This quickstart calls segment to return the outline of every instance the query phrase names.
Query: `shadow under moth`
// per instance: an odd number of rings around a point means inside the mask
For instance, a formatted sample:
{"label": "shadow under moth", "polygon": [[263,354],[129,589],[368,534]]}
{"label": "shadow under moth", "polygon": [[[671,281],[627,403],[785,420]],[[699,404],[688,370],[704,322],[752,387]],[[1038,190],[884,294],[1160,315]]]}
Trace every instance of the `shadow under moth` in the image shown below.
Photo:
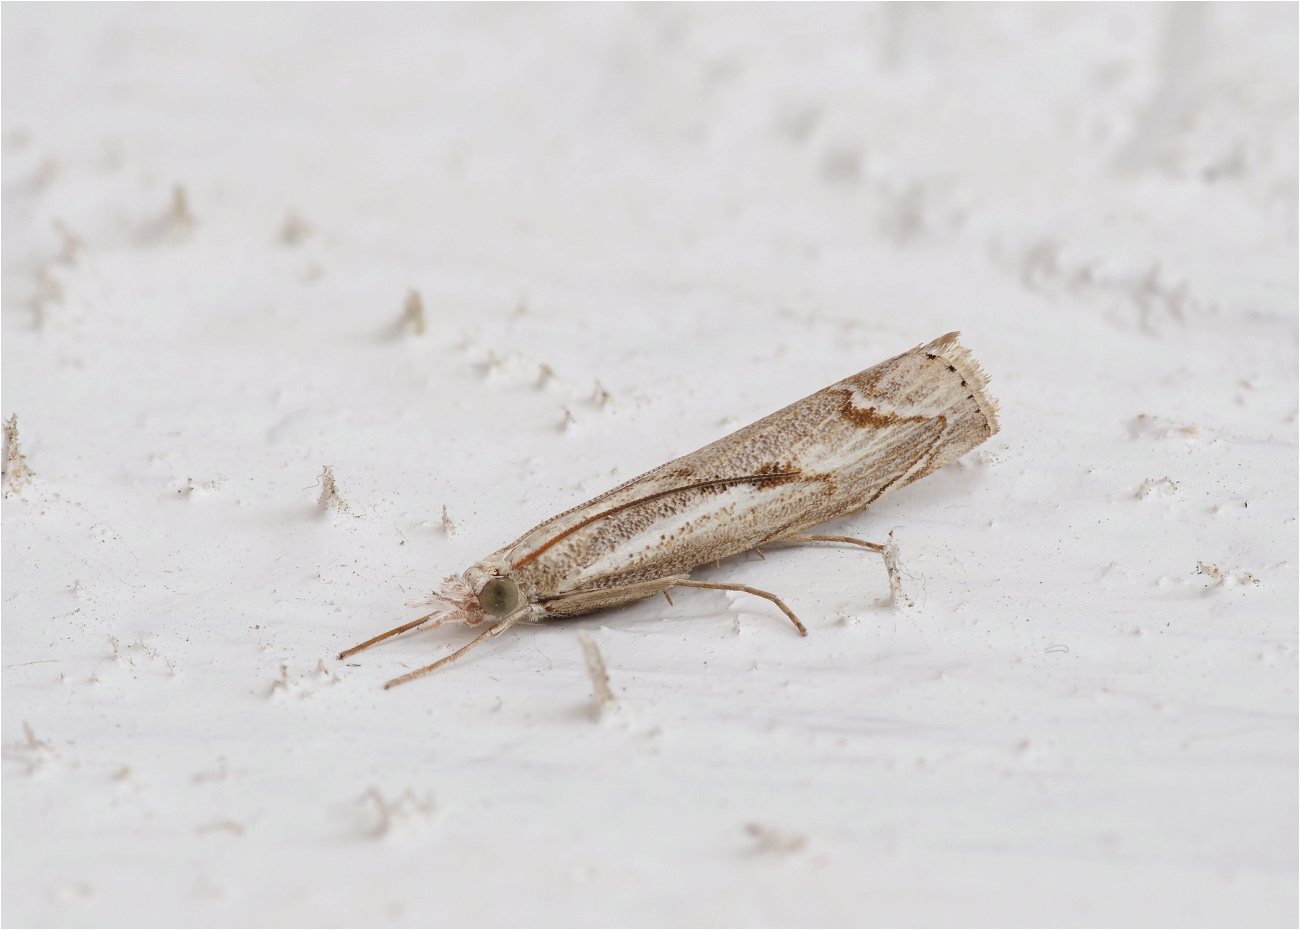
{"label": "shadow under moth", "polygon": [[[892,547],[843,536],[807,534],[802,531],[835,518],[859,512],[886,493],[925,476],[965,454],[999,431],[997,402],[987,393],[987,377],[954,332],[853,375],[683,457],[669,462],[541,524],[444,584],[436,611],[340,653],[340,660],[422,624],[458,620],[488,627],[471,642],[434,663],[387,682],[386,689],[433,671],[515,624],[574,616],[687,587],[741,591],[771,600],[805,636],[806,628],[778,596],[745,585],[697,581],[688,576],[693,568],[771,543],[842,542],[882,552],[889,564]],[[897,567],[890,565],[892,588]]]}

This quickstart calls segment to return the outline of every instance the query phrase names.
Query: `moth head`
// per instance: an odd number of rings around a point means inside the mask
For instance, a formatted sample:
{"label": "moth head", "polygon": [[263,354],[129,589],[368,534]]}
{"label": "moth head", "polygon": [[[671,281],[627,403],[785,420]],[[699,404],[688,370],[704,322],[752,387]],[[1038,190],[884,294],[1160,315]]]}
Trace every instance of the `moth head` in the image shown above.
{"label": "moth head", "polygon": [[524,599],[517,584],[507,573],[508,566],[493,559],[488,559],[475,565],[465,573],[464,577],[484,614],[490,617],[503,617],[514,611],[522,604]]}

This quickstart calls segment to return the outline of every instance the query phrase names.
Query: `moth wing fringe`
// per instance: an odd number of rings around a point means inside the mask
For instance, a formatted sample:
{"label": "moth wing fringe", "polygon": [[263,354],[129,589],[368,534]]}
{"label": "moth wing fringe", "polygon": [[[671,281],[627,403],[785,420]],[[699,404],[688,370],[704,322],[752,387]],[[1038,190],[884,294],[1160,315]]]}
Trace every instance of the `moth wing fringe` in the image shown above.
{"label": "moth wing fringe", "polygon": [[970,351],[959,342],[960,333],[955,331],[946,334],[921,347],[921,351],[934,354],[944,359],[957,369],[970,388],[976,402],[988,423],[990,437],[999,431],[999,404],[988,392],[988,377]]}

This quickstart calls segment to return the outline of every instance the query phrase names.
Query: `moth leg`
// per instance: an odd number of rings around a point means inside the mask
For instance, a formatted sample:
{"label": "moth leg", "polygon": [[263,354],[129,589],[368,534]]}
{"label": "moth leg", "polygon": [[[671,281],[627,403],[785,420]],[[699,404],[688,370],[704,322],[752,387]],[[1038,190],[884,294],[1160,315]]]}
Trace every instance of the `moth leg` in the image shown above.
{"label": "moth leg", "polygon": [[684,575],[674,575],[612,588],[574,593],[545,602],[541,609],[549,616],[574,616],[652,596],[662,593],[672,603],[667,591],[673,587],[682,586],[736,591],[755,595],[766,599],[777,605],[795,625],[802,636],[807,634],[806,627],[779,597],[769,592],[738,584],[696,581]]}
{"label": "moth leg", "polygon": [[680,579],[672,581],[672,586],[681,586],[736,591],[750,594],[764,598],[775,604],[794,624],[801,635],[806,636],[808,631],[805,626],[783,601],[774,594],[745,585],[737,584],[706,582],[687,579]]}
{"label": "moth leg", "polygon": [[462,656],[490,636],[498,636],[525,617],[530,607],[525,606],[506,616],[501,621],[485,630],[469,643],[432,664],[400,676],[389,681],[384,686],[385,690],[430,673]]}
{"label": "moth leg", "polygon": [[819,534],[791,534],[769,540],[769,542],[788,542],[792,543],[815,542],[835,542],[856,545],[881,553],[885,564],[889,580],[891,600],[895,603],[908,603],[903,595],[897,547],[892,543],[878,544],[851,537]]}
{"label": "moth leg", "polygon": [[341,652],[338,656],[338,660],[342,660],[387,639],[418,627],[436,615],[440,611],[436,611],[419,619],[400,626]]}
{"label": "moth leg", "polygon": [[887,549],[886,545],[874,543],[851,537],[834,535],[812,534],[792,534],[774,538],[768,542],[782,542],[797,543],[822,541],[829,542],[837,542],[856,545],[882,553]]}

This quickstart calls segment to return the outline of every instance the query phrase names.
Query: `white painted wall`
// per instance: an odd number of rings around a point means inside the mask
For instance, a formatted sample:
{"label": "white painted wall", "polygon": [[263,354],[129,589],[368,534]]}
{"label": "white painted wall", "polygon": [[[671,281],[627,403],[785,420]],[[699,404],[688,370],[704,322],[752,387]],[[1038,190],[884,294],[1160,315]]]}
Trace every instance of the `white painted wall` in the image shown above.
{"label": "white painted wall", "polygon": [[[3,917],[5,924],[1288,924],[1297,914],[1297,6],[795,6],[5,6],[3,10],[3,404],[34,477],[3,500]],[[408,618],[439,581],[560,510],[840,378],[951,329],[961,329],[1003,404],[1003,432],[978,453],[833,528],[900,544],[912,608],[890,608],[880,563],[850,550],[784,549],[698,572],[778,591],[812,628],[802,641],[770,604],[702,590],[554,626],[519,629],[440,675],[385,693],[380,683],[468,638],[446,626],[337,663],[339,649]],[[578,631],[599,643],[621,708],[596,719]],[[419,289],[428,325],[422,335],[397,326],[409,288]],[[331,465],[348,512],[317,509],[322,466]]]}

